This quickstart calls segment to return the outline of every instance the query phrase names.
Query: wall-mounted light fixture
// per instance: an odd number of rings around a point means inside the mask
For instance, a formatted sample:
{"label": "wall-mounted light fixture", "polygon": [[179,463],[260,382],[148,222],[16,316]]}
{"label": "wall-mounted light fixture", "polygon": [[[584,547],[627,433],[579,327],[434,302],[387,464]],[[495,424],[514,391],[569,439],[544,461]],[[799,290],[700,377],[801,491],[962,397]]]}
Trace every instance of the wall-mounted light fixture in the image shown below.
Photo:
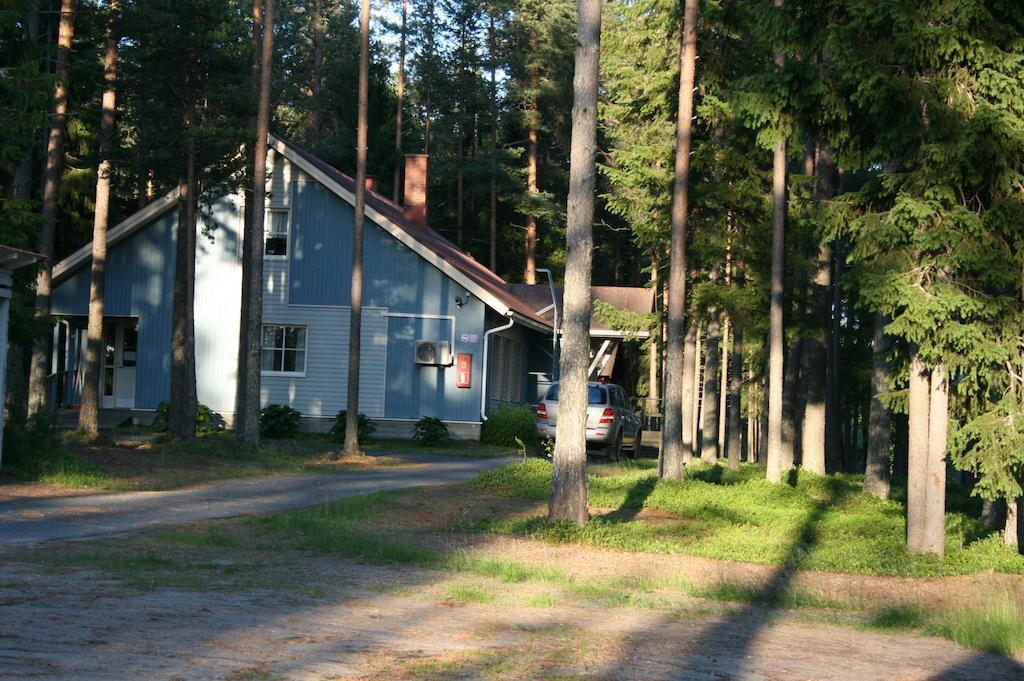
{"label": "wall-mounted light fixture", "polygon": [[468,303],[471,295],[468,291],[462,296],[455,296],[455,302],[457,307],[459,308],[463,307],[466,303]]}

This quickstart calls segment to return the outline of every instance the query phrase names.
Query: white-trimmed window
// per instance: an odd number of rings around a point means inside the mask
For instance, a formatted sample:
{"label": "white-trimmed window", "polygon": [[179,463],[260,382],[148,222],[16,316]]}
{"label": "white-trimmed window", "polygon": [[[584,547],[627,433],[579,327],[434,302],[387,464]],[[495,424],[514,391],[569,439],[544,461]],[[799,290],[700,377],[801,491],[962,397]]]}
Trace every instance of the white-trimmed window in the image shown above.
{"label": "white-trimmed window", "polygon": [[263,374],[305,375],[307,342],[307,326],[296,326],[274,325],[263,325],[261,367]]}
{"label": "white-trimmed window", "polygon": [[264,233],[264,256],[268,258],[280,258],[287,257],[288,245],[289,209],[269,208],[265,212]]}

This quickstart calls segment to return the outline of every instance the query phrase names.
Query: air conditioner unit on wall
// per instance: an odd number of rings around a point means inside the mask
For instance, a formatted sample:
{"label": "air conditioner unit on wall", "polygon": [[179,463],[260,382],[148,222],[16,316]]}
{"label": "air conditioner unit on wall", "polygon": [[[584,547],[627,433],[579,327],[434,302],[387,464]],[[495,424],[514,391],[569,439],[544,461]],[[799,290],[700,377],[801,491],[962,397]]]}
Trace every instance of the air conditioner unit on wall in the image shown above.
{"label": "air conditioner unit on wall", "polygon": [[449,366],[452,364],[452,359],[450,341],[439,341],[417,340],[415,343],[415,363],[420,365]]}

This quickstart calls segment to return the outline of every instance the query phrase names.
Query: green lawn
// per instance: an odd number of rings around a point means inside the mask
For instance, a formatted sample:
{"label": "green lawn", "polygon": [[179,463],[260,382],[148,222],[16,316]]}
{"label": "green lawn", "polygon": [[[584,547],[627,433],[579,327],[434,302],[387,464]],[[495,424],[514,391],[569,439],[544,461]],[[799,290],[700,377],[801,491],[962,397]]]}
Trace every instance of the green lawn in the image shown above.
{"label": "green lawn", "polygon": [[[543,516],[477,520],[466,524],[466,530],[542,538],[554,542],[574,542],[628,551],[670,553],[828,571],[878,575],[923,576],[967,574],[986,570],[1024,574],[1024,558],[1002,544],[1000,533],[987,534],[976,514],[978,503],[950,488],[946,517],[947,543],[945,560],[907,554],[904,548],[905,525],[903,504],[898,501],[882,501],[863,492],[861,477],[853,475],[818,476],[795,472],[788,484],[769,485],[758,466],[744,465],[738,473],[718,466],[690,468],[686,482],[678,483],[657,480],[652,461],[591,466],[589,478],[590,507],[617,510],[613,516],[596,515],[583,528],[572,524],[549,524]],[[539,500],[549,496],[551,471],[550,463],[536,459],[508,465],[482,474],[474,484],[480,490],[502,496]],[[672,515],[653,523],[630,518],[629,509],[652,509]]]}
{"label": "green lawn", "polygon": [[472,442],[457,442],[424,448],[411,441],[394,439],[371,440],[363,448],[370,456],[342,457],[340,444],[323,435],[305,434],[293,439],[265,439],[256,450],[239,446],[231,432],[220,431],[201,435],[191,442],[165,442],[157,438],[153,442],[130,446],[117,446],[82,442],[76,435],[23,430],[14,432],[5,451],[2,473],[16,478],[80,489],[113,490],[155,490],[176,488],[220,479],[303,473],[328,473],[383,466],[410,465],[408,461],[386,455],[412,453],[459,456],[504,456],[514,454],[511,449]]}

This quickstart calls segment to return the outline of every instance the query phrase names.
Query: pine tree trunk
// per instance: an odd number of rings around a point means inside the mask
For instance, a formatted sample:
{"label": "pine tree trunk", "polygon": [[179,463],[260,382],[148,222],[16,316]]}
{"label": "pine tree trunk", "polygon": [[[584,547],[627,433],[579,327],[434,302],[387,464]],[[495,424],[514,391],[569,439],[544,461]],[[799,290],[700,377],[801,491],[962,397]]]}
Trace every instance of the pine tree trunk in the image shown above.
{"label": "pine tree trunk", "polygon": [[720,335],[719,312],[711,309],[707,326],[706,347],[704,360],[702,434],[701,439],[701,460],[707,463],[715,463],[719,455],[718,431],[720,402],[719,397],[719,384]]}
{"label": "pine tree trunk", "polygon": [[460,247],[464,247],[464,203],[465,188],[464,181],[464,135],[463,122],[460,117],[457,127],[458,132],[457,153],[456,190],[456,239],[457,243]]}
{"label": "pine tree trunk", "polygon": [[360,16],[360,55],[359,68],[355,198],[353,236],[353,252],[351,286],[349,346],[347,386],[346,426],[344,448],[346,455],[356,455],[360,453],[358,437],[359,385],[361,354],[361,324],[363,269],[363,232],[365,216],[365,206],[368,124],[367,120],[370,4],[369,0],[362,0]]}
{"label": "pine tree trunk", "polygon": [[[25,154],[15,167],[13,171],[9,196],[17,200],[27,200],[31,198],[34,157],[34,144],[30,144]],[[25,24],[25,41],[34,48],[38,45],[39,29],[39,8],[33,3],[26,9]]]}
{"label": "pine tree trunk", "polygon": [[925,526],[929,449],[930,375],[915,347],[911,351],[909,378],[908,412],[909,424],[907,478],[907,550],[912,553],[922,553],[927,552],[925,538]]}
{"label": "pine tree trunk", "polygon": [[1005,545],[1016,546],[1019,552],[1024,553],[1024,542],[1021,542],[1021,536],[1024,523],[1024,497],[1014,499],[1006,500],[1006,517],[1003,536]]}
{"label": "pine tree trunk", "polygon": [[839,396],[841,348],[840,341],[843,299],[841,286],[842,268],[842,255],[837,245],[833,250],[833,270],[831,292],[831,315],[827,357],[826,386],[825,433],[826,471],[839,471],[842,466],[844,445],[841,426],[841,401]]}
{"label": "pine tree trunk", "polygon": [[869,431],[864,479],[864,490],[881,499],[890,499],[890,455],[891,449],[890,412],[879,397],[888,391],[889,362],[888,357],[892,340],[883,331],[890,321],[885,315],[876,314],[874,318],[874,333],[872,345],[872,378],[871,385],[872,393],[869,420]]}
{"label": "pine tree trunk", "polygon": [[273,52],[273,0],[268,0],[258,15],[254,5],[254,24],[258,25],[261,34],[258,43],[259,66],[257,84],[258,101],[255,125],[256,133],[252,148],[253,184],[247,208],[243,249],[243,299],[242,304],[238,375],[240,382],[236,389],[236,435],[241,443],[249,448],[258,446],[260,438],[261,379],[262,361],[262,318],[264,271],[263,237],[265,224],[267,147],[268,143]]}
{"label": "pine tree trunk", "polygon": [[430,154],[432,112],[432,75],[434,54],[435,12],[434,0],[427,0],[426,6],[427,14],[425,30],[426,54],[428,66],[425,76],[426,86],[425,85],[424,118],[423,124],[424,130],[424,154]]}
{"label": "pine tree trunk", "polygon": [[107,232],[109,212],[112,163],[109,155],[114,144],[116,105],[116,87],[118,60],[118,43],[114,28],[119,6],[119,0],[110,0],[108,7],[110,15],[107,28],[104,61],[104,75],[105,87],[102,97],[102,107],[99,146],[100,161],[98,165],[92,247],[89,313],[88,314],[87,345],[79,417],[79,430],[88,437],[97,437],[99,430],[99,384],[103,351],[103,334],[105,283],[105,270],[107,254]]}
{"label": "pine tree trunk", "polygon": [[1005,505],[1002,500],[982,499],[981,522],[984,528],[989,531],[993,531],[1005,524]]}
{"label": "pine tree trunk", "polygon": [[718,392],[719,398],[717,436],[719,453],[721,456],[726,446],[728,410],[730,359],[732,350],[731,341],[731,324],[730,319],[727,315],[723,315],[721,339],[719,344],[721,349],[719,368],[719,387]]}
{"label": "pine tree trunk", "polygon": [[488,30],[490,55],[490,80],[491,114],[490,151],[489,163],[490,171],[489,194],[490,270],[497,272],[497,167],[496,163],[497,147],[498,112],[496,77],[497,61],[497,49],[494,16],[495,7],[491,6],[489,12],[489,23]]}
{"label": "pine tree trunk", "polygon": [[703,331],[699,326],[695,318],[691,323],[696,328],[692,375],[692,396],[693,402],[690,417],[692,432],[693,456],[699,456],[701,437],[701,421],[703,405],[702,394],[702,363],[704,339]]}
{"label": "pine tree trunk", "polygon": [[[784,336],[783,323],[785,251],[784,247],[787,203],[787,156],[786,139],[782,135],[775,143],[773,155],[773,182],[772,186],[773,218],[771,252],[770,309],[768,355],[768,411],[767,478],[770,483],[781,483],[784,468],[783,425],[783,400]],[[786,58],[783,51],[775,51],[773,58],[775,65],[781,70],[785,65]],[[782,8],[783,0],[772,0],[776,8]]]}
{"label": "pine tree trunk", "polygon": [[[537,71],[532,67],[530,75],[532,95],[529,119],[527,168],[527,188],[530,198],[536,198],[539,193],[538,180],[538,115],[536,91],[537,86]],[[530,213],[527,217],[527,223],[525,237],[525,257],[524,282],[531,285],[536,284],[536,251],[538,231],[536,218],[533,212],[536,208],[531,205],[529,209]],[[652,278],[656,281],[657,269],[655,257],[655,268],[652,273]]]}
{"label": "pine tree trunk", "polygon": [[728,461],[728,465],[731,470],[739,470],[742,454],[742,448],[743,428],[741,410],[741,395],[743,379],[743,337],[742,328],[738,325],[733,330],[732,339],[730,368],[729,373],[728,408],[729,424],[727,430],[727,443],[726,450]]}
{"label": "pine tree trunk", "polygon": [[[253,308],[254,303],[252,299],[254,288],[258,290],[260,300],[259,309],[262,314],[263,275],[262,268],[264,253],[263,234],[255,232],[253,222],[254,204],[253,185],[244,190],[242,254],[242,276],[240,292],[240,309],[239,342],[237,356],[236,387],[234,420],[232,426],[239,440],[248,430],[246,405],[251,400],[248,388],[249,364],[254,360],[253,348],[262,348],[262,329],[258,329],[259,337],[250,336],[249,310]],[[253,0],[252,11],[252,32],[251,37],[252,59],[250,67],[250,86],[253,99],[258,110],[262,67],[263,0]],[[245,149],[247,163],[255,171],[256,166],[255,153],[256,145],[249,143]],[[254,130],[257,126],[258,112],[254,110],[251,123]],[[260,398],[257,391],[255,417],[258,418]],[[253,272],[254,264],[259,267],[259,280]]]}
{"label": "pine tree trunk", "polygon": [[827,330],[830,318],[831,247],[827,244],[820,246],[811,285],[811,312],[815,329],[803,338],[801,376],[803,404],[800,442],[802,467],[814,473],[826,474],[826,421],[827,417],[826,380],[828,359]]}
{"label": "pine tree trunk", "polygon": [[690,155],[692,140],[693,96],[697,47],[698,0],[685,0],[683,24],[680,34],[680,83],[678,92],[673,191],[671,222],[668,313],[667,317],[666,372],[664,391],[661,445],[664,461],[663,478],[671,480],[683,480],[687,455],[683,442],[683,386],[685,342],[684,331],[686,303],[686,257],[688,218]]}
{"label": "pine tree trunk", "polygon": [[[315,141],[320,139],[323,115],[323,71],[325,52],[325,22],[323,0],[314,0],[310,9],[312,53],[310,69],[310,96],[312,100],[310,107],[309,122],[309,133]],[[268,7],[266,14],[270,16],[273,8]]]}
{"label": "pine tree trunk", "polygon": [[[53,99],[53,110],[47,142],[42,205],[42,222],[37,250],[48,258],[40,268],[36,281],[35,307],[37,316],[49,316],[52,290],[52,269],[55,255],[56,225],[60,188],[64,163],[64,136],[67,112],[69,81],[69,62],[74,30],[76,0],[62,0],[58,32],[58,46],[55,65],[55,81]],[[32,415],[43,410],[46,406],[48,399],[49,335],[39,335],[33,341],[30,369],[28,403],[28,414]]]}
{"label": "pine tree trunk", "polygon": [[587,377],[589,362],[589,326],[592,309],[591,296],[591,273],[593,242],[592,227],[594,212],[597,106],[601,20],[601,0],[577,0],[578,22],[573,86],[574,98],[571,119],[570,168],[566,240],[566,266],[564,280],[559,423],[553,456],[552,485],[549,507],[549,520],[584,524],[588,518],[586,463]]}
{"label": "pine tree trunk", "polygon": [[945,537],[944,514],[945,510],[946,454],[948,429],[948,381],[945,374],[944,366],[940,364],[932,369],[929,411],[928,453],[924,526],[924,550],[940,557],[944,557]]}
{"label": "pine tree trunk", "polygon": [[[400,34],[399,59],[396,88],[396,118],[395,141],[395,166],[393,180],[393,203],[400,204],[403,162],[402,146],[404,93],[405,87],[405,67],[407,44],[407,34],[408,0],[402,0],[402,13]],[[461,233],[459,243],[461,247]]]}
{"label": "pine tree trunk", "polygon": [[[647,415],[658,414],[659,410],[661,357],[660,358],[661,345],[659,341],[659,334],[652,332],[650,337],[648,353],[648,394],[645,412]],[[652,256],[651,277],[652,289],[654,293],[655,309],[657,309],[660,298],[660,285],[658,271],[658,259],[656,251]]]}
{"label": "pine tree trunk", "polygon": [[695,415],[697,406],[696,392],[697,356],[697,333],[696,322],[691,318],[687,323],[684,341],[682,385],[682,450],[683,464],[688,465],[692,462],[696,445],[695,437],[696,425]]}
{"label": "pine tree trunk", "polygon": [[757,460],[759,464],[767,467],[768,436],[768,428],[769,416],[767,406],[768,391],[767,378],[763,378],[761,382],[759,402],[759,411],[758,440],[757,444],[758,452],[758,456]]}
{"label": "pine tree trunk", "polygon": [[[188,144],[186,177],[179,179],[179,203],[172,322],[170,407],[168,417],[168,434],[174,439],[191,440],[196,436],[196,411],[197,405],[194,336],[194,301],[196,234],[196,193],[195,148],[191,140]],[[190,112],[186,115],[186,128],[189,134],[194,113]]]}
{"label": "pine tree trunk", "polygon": [[798,390],[800,374],[799,369],[801,362],[803,344],[801,338],[795,338],[787,348],[783,373],[782,432],[782,444],[780,464],[783,473],[792,469],[798,460],[798,434],[797,409],[799,402]]}

